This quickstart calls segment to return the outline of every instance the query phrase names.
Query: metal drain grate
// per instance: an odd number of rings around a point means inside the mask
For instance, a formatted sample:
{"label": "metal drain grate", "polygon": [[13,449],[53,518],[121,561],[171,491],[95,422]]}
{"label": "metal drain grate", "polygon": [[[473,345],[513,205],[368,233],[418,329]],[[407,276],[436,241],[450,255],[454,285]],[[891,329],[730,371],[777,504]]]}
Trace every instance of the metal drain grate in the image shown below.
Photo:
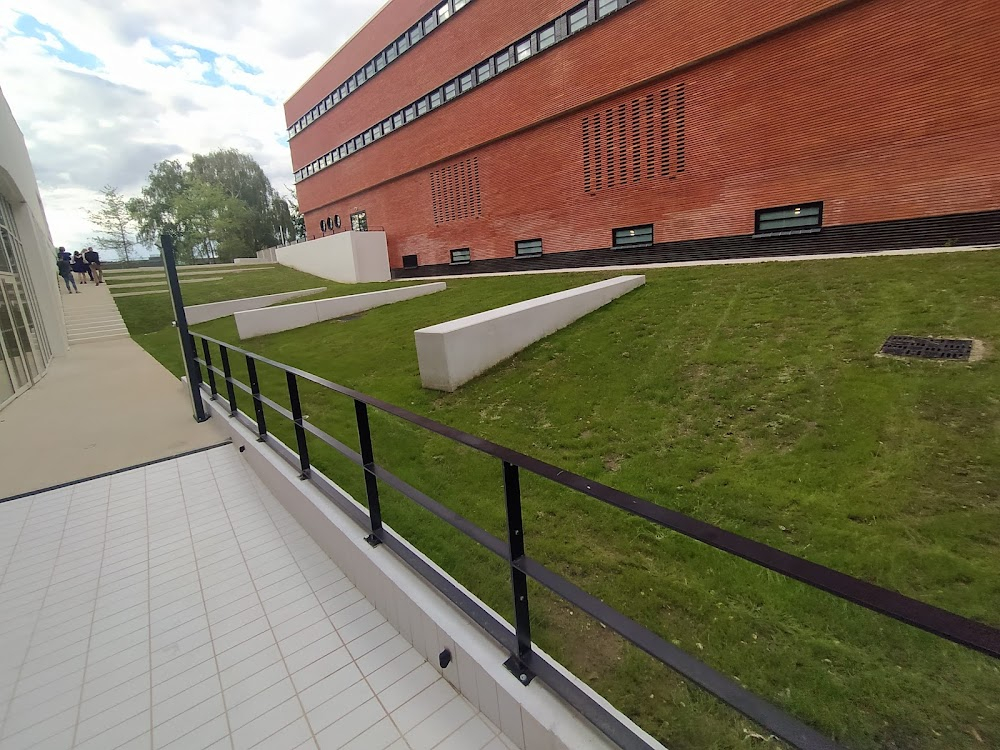
{"label": "metal drain grate", "polygon": [[881,348],[881,353],[895,356],[914,357],[933,359],[968,360],[971,354],[972,341],[960,339],[941,339],[900,335],[891,335],[885,342]]}

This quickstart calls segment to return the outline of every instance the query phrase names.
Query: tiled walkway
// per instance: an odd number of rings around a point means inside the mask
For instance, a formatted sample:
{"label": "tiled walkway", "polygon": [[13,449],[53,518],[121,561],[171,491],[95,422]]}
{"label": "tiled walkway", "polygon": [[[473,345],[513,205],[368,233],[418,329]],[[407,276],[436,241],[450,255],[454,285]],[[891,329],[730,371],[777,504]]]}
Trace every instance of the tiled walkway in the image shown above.
{"label": "tiled walkway", "polygon": [[514,747],[392,628],[256,478],[231,447],[226,446],[0,505],[0,750],[83,748],[273,749],[314,748],[501,750]]}

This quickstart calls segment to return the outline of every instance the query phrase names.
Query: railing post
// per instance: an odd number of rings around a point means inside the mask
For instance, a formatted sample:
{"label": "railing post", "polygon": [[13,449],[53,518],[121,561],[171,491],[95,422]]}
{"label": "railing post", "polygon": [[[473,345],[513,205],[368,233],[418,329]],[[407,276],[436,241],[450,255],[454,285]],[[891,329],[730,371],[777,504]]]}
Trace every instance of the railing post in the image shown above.
{"label": "railing post", "polygon": [[263,404],[260,398],[260,391],[255,362],[251,355],[246,355],[246,362],[249,378],[252,398],[255,412],[259,442],[265,442],[267,432]]}
{"label": "railing post", "polygon": [[286,371],[286,380],[291,407],[300,463],[300,479],[308,479],[311,473],[306,432],[303,423],[303,417],[297,385],[297,379],[294,373]]}
{"label": "railing post", "polygon": [[229,361],[228,350],[225,346],[220,346],[220,352],[226,383],[227,393],[231,417],[235,417],[238,410],[236,399],[235,388],[232,381],[232,375],[231,366]]}
{"label": "railing post", "polygon": [[527,576],[513,565],[525,556],[524,535],[518,467],[503,460],[503,480],[508,528],[509,557],[517,643],[517,651],[503,665],[525,685],[529,684],[535,675],[528,666],[532,651],[528,599]]}
{"label": "railing post", "polygon": [[210,351],[209,343],[206,339],[202,339],[202,347],[207,373],[211,393],[210,400],[215,401],[217,397],[217,389],[216,385],[215,374],[212,368],[212,361]]}
{"label": "railing post", "polygon": [[174,313],[174,323],[178,331],[182,353],[193,405],[194,415],[197,422],[205,422],[209,417],[204,406],[200,389],[200,370],[195,358],[197,350],[194,346],[193,337],[190,336],[177,272],[173,237],[169,234],[162,234],[161,241],[163,264]]}
{"label": "railing post", "polygon": [[364,402],[355,399],[355,406],[361,452],[363,462],[367,500],[372,532],[366,539],[371,546],[376,546],[381,543],[380,535],[382,528],[382,520],[377,480],[374,473],[374,463],[373,448],[367,406]]}

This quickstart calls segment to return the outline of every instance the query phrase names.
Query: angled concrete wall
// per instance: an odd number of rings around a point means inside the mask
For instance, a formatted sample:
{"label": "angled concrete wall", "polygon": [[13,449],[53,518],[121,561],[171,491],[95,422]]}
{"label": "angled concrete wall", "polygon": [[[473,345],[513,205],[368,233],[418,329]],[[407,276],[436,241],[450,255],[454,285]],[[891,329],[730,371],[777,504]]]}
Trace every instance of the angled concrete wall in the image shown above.
{"label": "angled concrete wall", "polygon": [[276,260],[282,264],[324,278],[343,283],[353,283],[389,281],[391,277],[387,251],[386,236],[384,232],[366,232],[344,231],[309,241],[275,248]]}
{"label": "angled concrete wall", "polygon": [[428,283],[372,292],[237,312],[235,318],[239,336],[243,339],[296,328],[331,319],[353,314],[377,307],[445,290],[445,282]]}
{"label": "angled concrete wall", "polygon": [[236,299],[190,306],[184,306],[189,326],[234,314],[239,311],[253,309],[273,304],[298,297],[307,296],[325,291],[327,287],[320,287],[281,293]]}
{"label": "angled concrete wall", "polygon": [[585,315],[645,283],[643,274],[619,277],[548,295],[417,330],[415,338],[422,385],[427,388],[451,392],[481,373],[538,340],[570,324]]}

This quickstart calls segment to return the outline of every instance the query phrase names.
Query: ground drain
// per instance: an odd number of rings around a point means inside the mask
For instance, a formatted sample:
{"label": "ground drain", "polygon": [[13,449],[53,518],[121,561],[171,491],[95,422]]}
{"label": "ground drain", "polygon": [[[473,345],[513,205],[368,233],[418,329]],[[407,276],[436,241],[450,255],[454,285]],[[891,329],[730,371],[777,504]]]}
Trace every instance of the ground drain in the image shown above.
{"label": "ground drain", "polygon": [[891,335],[887,339],[879,351],[883,354],[896,356],[954,360],[969,360],[972,349],[972,340],[964,339],[943,339],[911,336],[907,335]]}

